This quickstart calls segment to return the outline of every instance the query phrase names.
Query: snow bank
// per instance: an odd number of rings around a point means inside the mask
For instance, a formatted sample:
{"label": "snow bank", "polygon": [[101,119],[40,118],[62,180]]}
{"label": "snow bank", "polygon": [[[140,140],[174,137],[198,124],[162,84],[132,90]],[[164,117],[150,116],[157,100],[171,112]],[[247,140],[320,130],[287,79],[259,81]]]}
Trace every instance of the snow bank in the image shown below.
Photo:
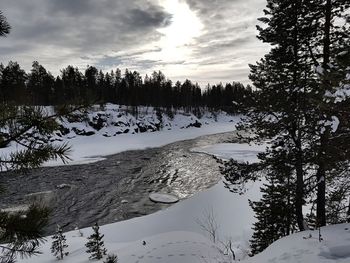
{"label": "snow bank", "polygon": [[341,224],[337,225],[327,226],[321,229],[321,233],[323,240],[319,243],[318,231],[306,231],[297,233],[283,238],[275,242],[266,249],[266,250],[252,258],[241,261],[245,263],[265,263],[269,262],[288,263],[302,262],[315,263],[346,263],[350,262],[350,224]]}

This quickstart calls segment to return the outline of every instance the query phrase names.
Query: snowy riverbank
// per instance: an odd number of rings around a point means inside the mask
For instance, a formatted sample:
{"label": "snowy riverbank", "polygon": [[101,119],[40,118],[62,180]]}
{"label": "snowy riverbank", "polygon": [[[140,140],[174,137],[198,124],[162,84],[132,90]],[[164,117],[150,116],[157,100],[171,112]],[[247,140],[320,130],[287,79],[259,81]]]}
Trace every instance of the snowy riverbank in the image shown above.
{"label": "snowy riverbank", "polygon": [[[137,150],[161,146],[178,141],[192,139],[204,135],[234,131],[236,125],[240,119],[239,115],[235,116],[222,112],[209,112],[202,109],[200,116],[180,110],[169,112],[151,107],[144,107],[140,106],[133,110],[129,107],[111,104],[106,104],[104,107],[94,106],[84,115],[79,114],[74,118],[59,120],[61,127],[51,139],[60,144],[66,143],[71,146],[72,150],[69,155],[71,160],[66,164],[70,165],[90,163],[105,159],[103,156],[119,153],[130,150]],[[1,155],[6,155],[13,151],[20,150],[21,146],[14,143],[8,147],[0,150]],[[44,164],[44,166],[50,166],[63,165],[62,160],[53,160]],[[52,114],[54,110],[53,107],[46,107],[48,114]]]}

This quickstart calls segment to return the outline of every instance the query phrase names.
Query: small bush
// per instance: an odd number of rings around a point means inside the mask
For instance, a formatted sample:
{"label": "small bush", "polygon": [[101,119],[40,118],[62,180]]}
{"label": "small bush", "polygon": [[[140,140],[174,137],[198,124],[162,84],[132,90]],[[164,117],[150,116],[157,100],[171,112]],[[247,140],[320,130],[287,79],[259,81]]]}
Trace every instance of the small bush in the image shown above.
{"label": "small bush", "polygon": [[116,263],[118,262],[118,258],[117,255],[111,254],[109,254],[104,262],[105,263]]}

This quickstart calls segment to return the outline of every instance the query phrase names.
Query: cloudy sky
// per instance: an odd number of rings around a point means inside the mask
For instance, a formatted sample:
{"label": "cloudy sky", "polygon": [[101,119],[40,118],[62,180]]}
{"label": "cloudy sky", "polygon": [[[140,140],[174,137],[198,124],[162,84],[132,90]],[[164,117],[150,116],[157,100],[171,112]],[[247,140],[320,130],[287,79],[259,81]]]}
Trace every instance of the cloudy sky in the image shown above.
{"label": "cloudy sky", "polygon": [[37,60],[54,74],[59,74],[60,69],[72,64],[84,70],[88,64],[105,70],[118,68],[136,70],[144,74],[157,70],[163,71],[165,75],[174,81],[188,78],[200,84],[237,81],[248,83],[248,63],[253,63],[266,53],[269,47],[256,40],[256,19],[261,16],[266,0],[29,0],[1,0],[1,9],[13,28],[9,37],[0,39],[0,62],[7,64],[8,60],[18,61],[24,69],[29,70],[33,61]]}

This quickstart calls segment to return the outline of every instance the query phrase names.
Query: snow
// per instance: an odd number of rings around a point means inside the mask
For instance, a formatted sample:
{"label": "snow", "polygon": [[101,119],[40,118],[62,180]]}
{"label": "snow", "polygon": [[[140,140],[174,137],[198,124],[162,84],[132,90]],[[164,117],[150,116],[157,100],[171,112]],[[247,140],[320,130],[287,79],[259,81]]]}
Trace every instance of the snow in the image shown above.
{"label": "snow", "polygon": [[237,143],[219,143],[221,144],[210,145],[201,147],[197,147],[190,150],[196,152],[200,152],[209,154],[225,160],[234,159],[241,162],[247,162],[252,163],[259,162],[257,155],[258,153],[263,152],[266,148],[268,144],[263,144],[259,145],[255,144]]}
{"label": "snow", "polygon": [[326,129],[325,128],[326,126],[330,127],[332,132],[336,132],[340,123],[339,119],[337,118],[339,117],[333,116],[332,115],[331,120],[326,121],[322,121],[319,123],[324,125],[323,126],[321,129],[321,133],[324,133]]}
{"label": "snow", "polygon": [[[196,195],[189,199],[180,202],[165,210],[149,215],[111,224],[100,226],[101,233],[105,235],[104,239],[109,253],[116,253],[122,263],[147,262],[160,262],[164,263],[177,262],[206,262],[198,260],[204,256],[208,262],[222,262],[214,260],[218,255],[219,244],[214,244],[206,235],[197,220],[206,220],[208,210],[212,210],[216,222],[219,227],[217,237],[224,242],[228,238],[232,239],[233,245],[237,255],[241,257],[246,256],[246,251],[248,247],[248,242],[252,234],[251,225],[255,220],[254,215],[248,204],[248,199],[257,200],[260,196],[259,189],[261,182],[252,183],[247,194],[243,195],[234,194],[225,189],[222,181],[213,187]],[[83,237],[76,230],[66,233],[69,255],[63,262],[89,262],[84,245],[87,241],[86,237],[91,234],[91,228],[81,229]],[[48,242],[42,246],[43,255],[18,262],[39,263],[54,262],[55,258],[50,253],[51,238],[47,237]],[[146,246],[142,246],[142,241],[146,241]],[[149,254],[154,258],[148,258]]]}
{"label": "snow", "polygon": [[133,243],[121,251],[118,255],[120,262],[137,262],[137,260],[144,263],[148,263],[165,262],[169,263],[188,262],[206,262],[205,260],[213,262],[223,262],[222,260],[226,261],[224,256],[220,253],[214,244],[202,236],[191,232],[179,231],[156,235],[148,238],[147,237],[146,245],[142,245],[141,240]]}
{"label": "snow", "polygon": [[315,67],[315,72],[319,74],[319,75],[323,75],[324,71],[324,67],[323,69],[322,65],[317,65],[319,66]]}
{"label": "snow", "polygon": [[350,96],[350,85],[344,85],[343,87],[338,89],[333,95],[336,99],[335,98],[335,103],[342,102],[349,98]]}
{"label": "snow", "polygon": [[177,197],[172,195],[160,193],[153,193],[149,195],[150,200],[154,202],[160,203],[164,203],[169,204],[178,202],[180,200]]}
{"label": "snow", "polygon": [[283,238],[275,242],[266,249],[266,250],[252,258],[241,261],[245,263],[266,263],[270,262],[287,263],[303,262],[314,263],[350,263],[350,224],[340,224],[320,228],[323,241],[319,242],[318,231],[306,231],[297,233]]}

